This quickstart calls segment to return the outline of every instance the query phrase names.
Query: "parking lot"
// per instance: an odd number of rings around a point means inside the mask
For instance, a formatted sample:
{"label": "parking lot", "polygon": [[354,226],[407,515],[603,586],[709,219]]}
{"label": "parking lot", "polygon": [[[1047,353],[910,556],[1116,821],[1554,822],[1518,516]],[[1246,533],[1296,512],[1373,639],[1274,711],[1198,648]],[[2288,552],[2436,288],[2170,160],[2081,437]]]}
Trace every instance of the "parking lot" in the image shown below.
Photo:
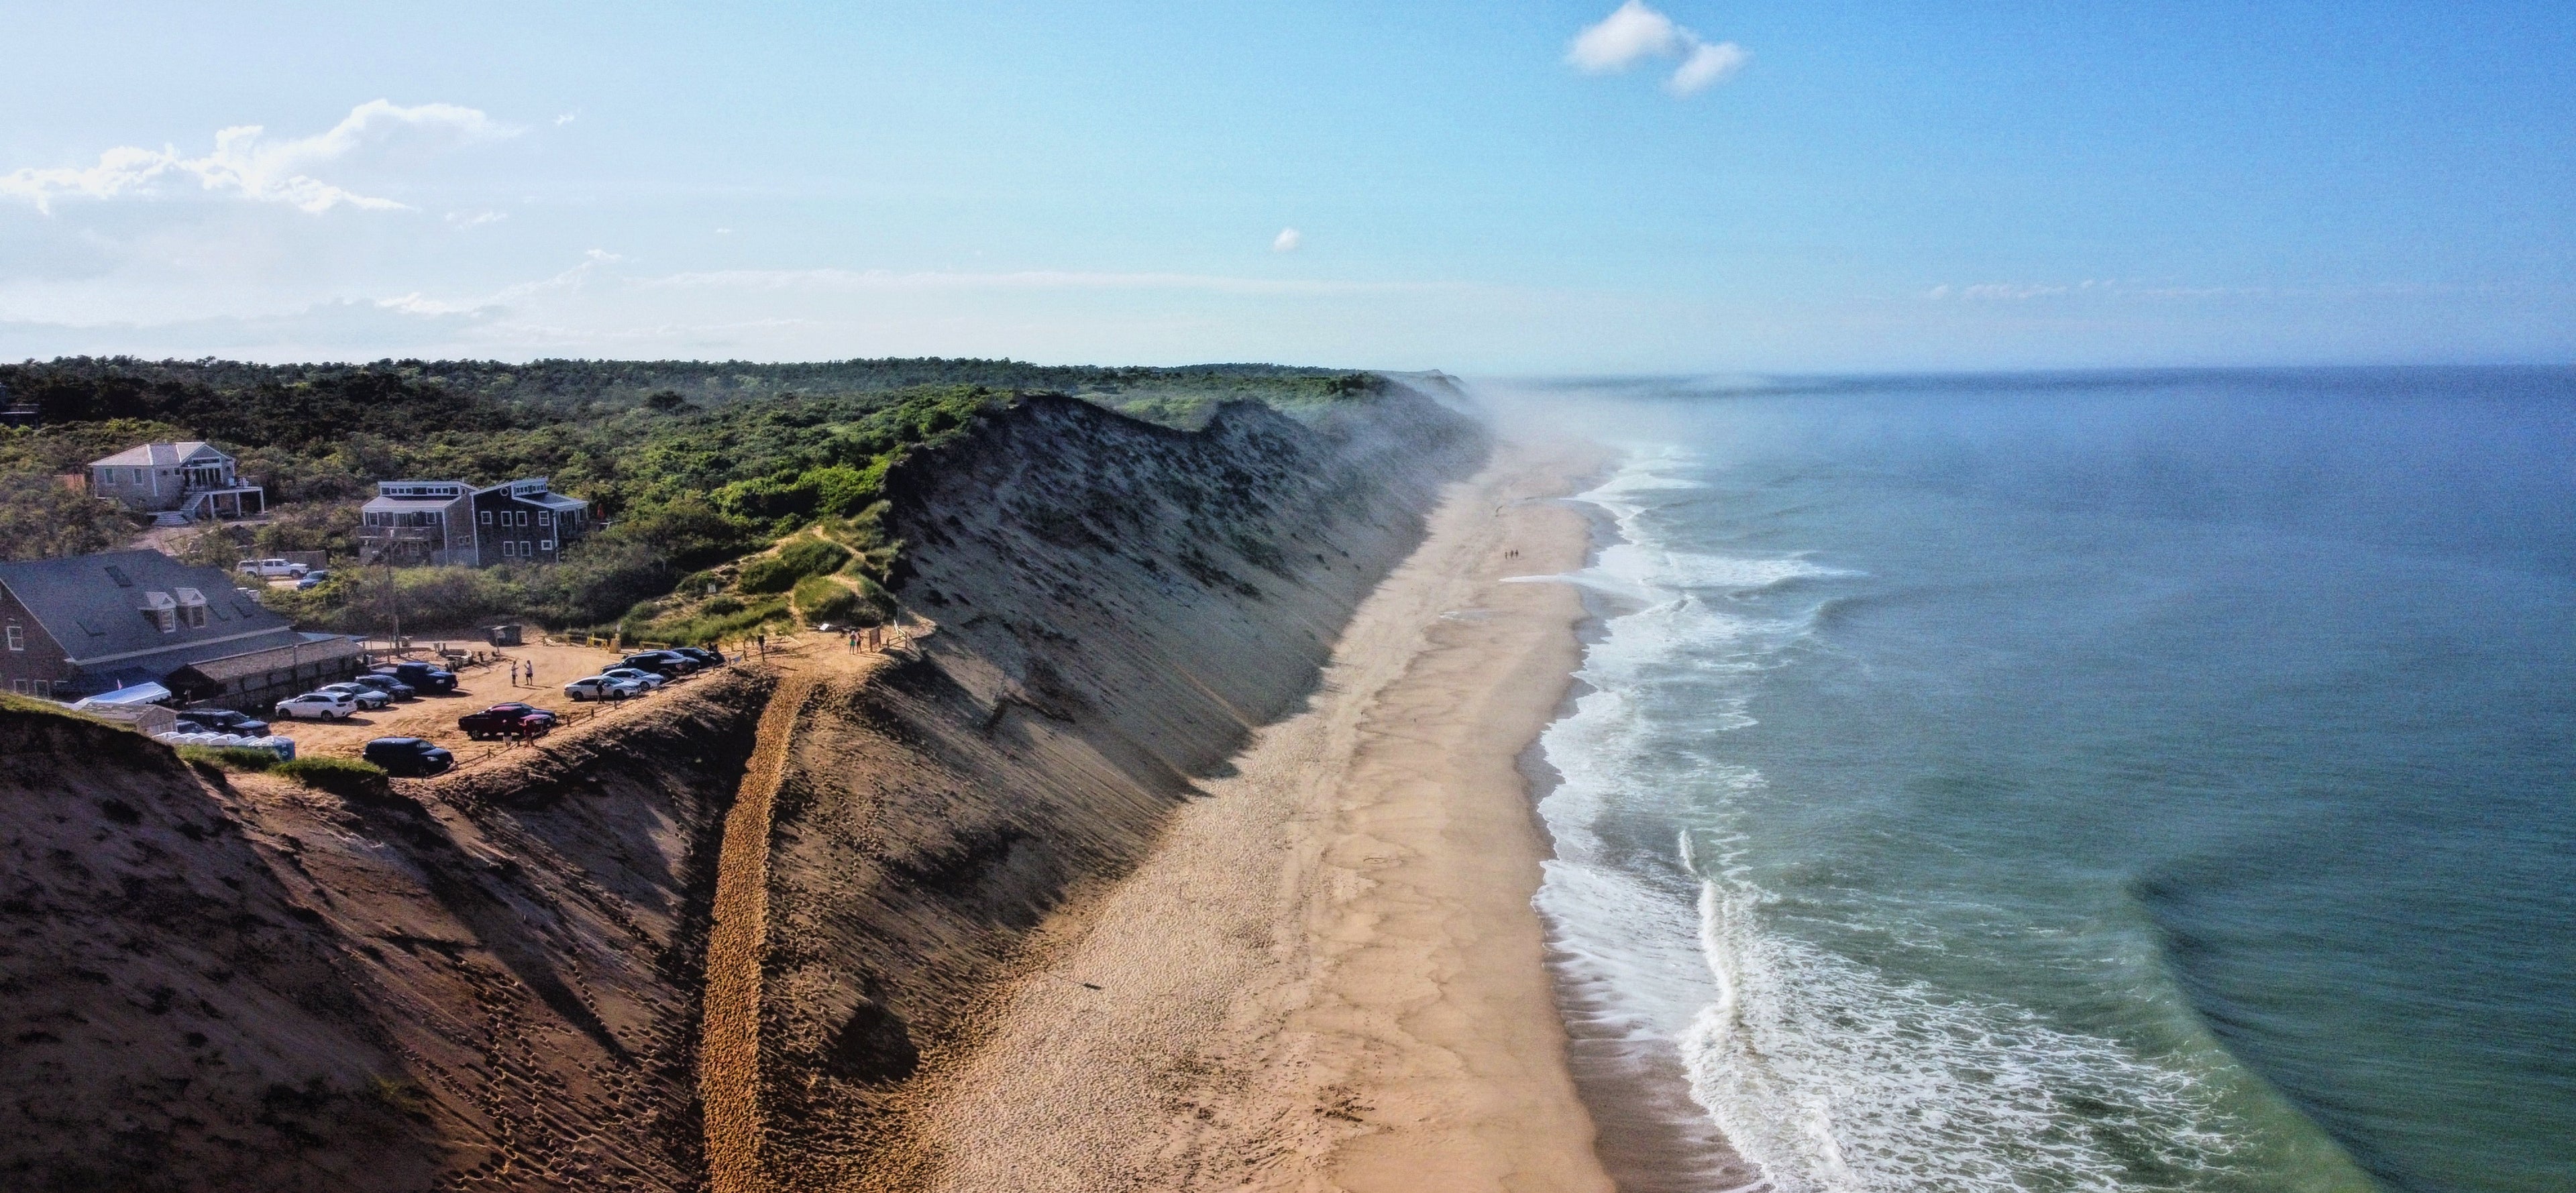
{"label": "parking lot", "polygon": [[[565,715],[592,709],[609,718],[664,698],[662,693],[611,703],[575,703],[563,694],[562,684],[617,665],[619,653],[575,645],[544,644],[496,649],[497,662],[460,669],[456,692],[424,695],[338,721],[272,720],[275,733],[294,739],[300,755],[324,754],[358,758],[366,741],[385,736],[420,737],[452,750],[461,762],[482,754],[490,743],[470,741],[456,725],[461,716],[493,704],[516,700]],[[511,686],[509,660],[534,668],[535,682]],[[411,657],[437,662],[435,656],[421,650]]]}

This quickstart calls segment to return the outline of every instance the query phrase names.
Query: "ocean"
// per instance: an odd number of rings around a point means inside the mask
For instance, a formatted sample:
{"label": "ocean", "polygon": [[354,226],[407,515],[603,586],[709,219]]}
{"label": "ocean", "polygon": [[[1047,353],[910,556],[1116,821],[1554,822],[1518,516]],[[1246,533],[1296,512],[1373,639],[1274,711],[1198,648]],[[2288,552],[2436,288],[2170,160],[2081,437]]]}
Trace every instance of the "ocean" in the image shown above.
{"label": "ocean", "polygon": [[2576,1190],[2576,371],[2338,370],[1866,379],[1569,382],[1491,387],[1506,414],[1610,435],[1625,455],[1577,504],[1599,516],[1600,550],[1576,582],[1595,612],[1575,693],[1531,756],[1555,850],[1540,892],[1577,1072],[1625,1189],[2391,1191]]}

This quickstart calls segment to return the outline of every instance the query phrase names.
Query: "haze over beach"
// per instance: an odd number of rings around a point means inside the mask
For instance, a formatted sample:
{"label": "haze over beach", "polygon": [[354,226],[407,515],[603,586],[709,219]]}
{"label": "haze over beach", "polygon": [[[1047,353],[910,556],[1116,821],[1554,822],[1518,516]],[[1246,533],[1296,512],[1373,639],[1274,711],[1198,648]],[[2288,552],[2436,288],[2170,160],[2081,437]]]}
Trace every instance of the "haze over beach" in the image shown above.
{"label": "haze over beach", "polygon": [[0,1187],[35,1190],[1213,1191],[1758,1193],[2553,1193],[2576,1179],[2576,261],[2576,11],[2536,3],[2025,9],[1606,0],[1543,4],[507,6],[21,5],[1,18],[0,407]]}

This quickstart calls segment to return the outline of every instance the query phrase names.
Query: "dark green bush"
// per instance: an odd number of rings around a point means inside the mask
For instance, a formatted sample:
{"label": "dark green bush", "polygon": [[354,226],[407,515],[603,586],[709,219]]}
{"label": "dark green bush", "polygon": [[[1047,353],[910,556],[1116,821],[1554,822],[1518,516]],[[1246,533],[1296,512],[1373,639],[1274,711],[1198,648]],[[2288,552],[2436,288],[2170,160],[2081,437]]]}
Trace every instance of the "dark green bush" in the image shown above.
{"label": "dark green bush", "polygon": [[815,537],[804,537],[790,543],[771,556],[750,561],[740,569],[737,585],[742,592],[757,594],[784,592],[796,587],[799,581],[811,576],[824,575],[836,570],[851,559],[851,552],[837,543]]}

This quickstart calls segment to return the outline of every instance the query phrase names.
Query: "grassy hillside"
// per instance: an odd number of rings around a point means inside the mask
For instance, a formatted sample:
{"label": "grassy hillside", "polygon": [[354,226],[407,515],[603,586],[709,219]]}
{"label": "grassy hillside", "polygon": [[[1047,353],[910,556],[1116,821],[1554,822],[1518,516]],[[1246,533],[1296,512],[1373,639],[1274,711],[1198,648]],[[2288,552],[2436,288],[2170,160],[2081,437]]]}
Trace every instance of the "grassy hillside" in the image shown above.
{"label": "grassy hillside", "polygon": [[[736,631],[817,603],[863,621],[894,554],[870,514],[888,465],[960,431],[980,412],[1032,390],[1072,393],[1150,420],[1191,426],[1222,400],[1251,399],[1299,414],[1371,392],[1374,377],[1258,364],[1167,369],[1039,366],[1007,361],[915,359],[768,365],[733,362],[404,362],[288,366],[77,358],[0,367],[0,386],[41,406],[47,425],[32,431],[0,430],[0,559],[105,550],[131,535],[138,521],[53,482],[101,455],[154,439],[206,439],[240,458],[244,476],[267,487],[276,517],[265,526],[203,537],[184,550],[199,561],[226,565],[242,554],[315,549],[353,558],[359,507],[379,480],[416,477],[485,483],[544,474],[613,524],[558,565],[409,569],[395,578],[409,624],[453,624],[508,614],[566,627],[660,619],[655,631],[684,638]],[[355,632],[378,628],[385,579],[379,571],[278,601],[306,624]],[[843,562],[738,589],[729,563],[802,531],[835,546]],[[681,588],[694,599],[678,625],[671,610],[646,604]],[[846,595],[816,587],[797,584],[833,574]]]}

